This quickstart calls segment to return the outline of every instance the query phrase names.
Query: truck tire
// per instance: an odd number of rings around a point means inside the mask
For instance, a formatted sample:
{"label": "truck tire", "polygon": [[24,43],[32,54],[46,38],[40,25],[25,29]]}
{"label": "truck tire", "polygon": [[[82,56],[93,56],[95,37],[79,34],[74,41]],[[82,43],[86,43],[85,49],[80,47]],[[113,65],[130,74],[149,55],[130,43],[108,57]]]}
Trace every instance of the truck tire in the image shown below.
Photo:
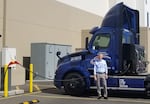
{"label": "truck tire", "polygon": [[150,98],[150,84],[149,82],[146,86],[146,92],[145,90],[146,98]]}
{"label": "truck tire", "polygon": [[82,75],[78,73],[69,73],[65,76],[63,84],[64,85],[64,89],[67,94],[75,96],[79,96],[83,95],[85,91],[85,87],[86,85],[85,81]]}
{"label": "truck tire", "polygon": [[144,82],[145,88],[145,92],[146,98],[149,98],[150,96],[150,74],[148,75],[147,75]]}

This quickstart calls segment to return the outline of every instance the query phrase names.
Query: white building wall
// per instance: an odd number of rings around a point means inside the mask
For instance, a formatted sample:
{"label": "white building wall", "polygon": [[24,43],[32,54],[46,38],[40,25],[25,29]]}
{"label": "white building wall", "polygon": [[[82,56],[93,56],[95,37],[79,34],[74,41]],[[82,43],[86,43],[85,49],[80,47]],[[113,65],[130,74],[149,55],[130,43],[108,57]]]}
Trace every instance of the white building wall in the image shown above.
{"label": "white building wall", "polygon": [[116,3],[123,2],[125,2],[123,3],[130,7],[134,9],[136,9],[136,0],[116,0]]}
{"label": "white building wall", "polygon": [[126,5],[134,9],[136,9],[136,0],[109,0],[109,6],[110,8],[116,4],[122,2]]}
{"label": "white building wall", "polygon": [[88,12],[93,13],[95,14],[103,17],[106,13],[109,8],[109,4],[108,6],[109,2],[109,0],[56,0],[58,1],[69,5],[83,10]]}
{"label": "white building wall", "polygon": [[146,7],[148,15],[148,20],[147,23],[149,28],[150,26],[150,0],[146,0],[147,2],[147,6]]}
{"label": "white building wall", "polygon": [[[140,14],[140,26],[143,27],[148,27],[146,26],[150,27],[150,4],[150,0],[102,0],[104,1],[100,0],[58,0],[56,1],[62,2],[69,5],[83,10],[88,12],[93,13],[100,16],[104,17],[105,15],[109,9],[110,8],[116,4],[122,2],[128,6],[134,9],[135,9],[139,10]],[[149,17],[146,15],[149,14]],[[148,17],[149,19],[147,19]]]}
{"label": "white building wall", "polygon": [[[4,6],[2,2],[6,0],[0,0],[0,34],[2,34],[2,36],[0,39],[0,51],[3,46],[5,47],[5,46],[16,48],[17,54],[17,61],[22,64],[23,62],[23,57],[30,57],[30,47],[31,43],[39,42],[50,43],[67,45],[71,45],[72,47],[72,52],[74,52],[76,48],[80,48],[81,46],[81,30],[84,29],[88,29],[98,25],[101,21],[101,17],[97,15],[91,14],[92,13],[82,11],[82,10],[71,7],[56,1],[57,0],[7,0],[6,13],[6,30],[5,37],[4,39],[3,28],[3,8]],[[25,83],[25,71],[23,67],[17,66],[16,70],[12,70],[12,85],[21,85]],[[1,45],[5,39],[5,45]]]}
{"label": "white building wall", "polygon": [[136,5],[136,9],[139,10],[139,17],[140,23],[140,27],[145,27],[145,19],[146,21],[145,16],[145,11],[144,13],[145,9],[144,3],[145,5],[144,0],[137,0]]}

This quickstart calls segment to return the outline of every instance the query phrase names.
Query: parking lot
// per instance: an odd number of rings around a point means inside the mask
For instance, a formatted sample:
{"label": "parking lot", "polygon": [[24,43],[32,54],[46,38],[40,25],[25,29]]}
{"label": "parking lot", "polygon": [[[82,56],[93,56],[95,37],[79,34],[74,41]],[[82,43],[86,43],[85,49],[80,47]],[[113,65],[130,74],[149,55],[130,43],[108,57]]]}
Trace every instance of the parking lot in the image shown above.
{"label": "parking lot", "polygon": [[[80,97],[78,97],[67,95],[66,94],[59,91],[54,86],[50,86],[49,83],[45,83],[45,81],[42,85],[42,83],[35,83],[38,87],[34,88],[34,92],[32,93],[28,93],[27,89],[28,85],[27,83],[25,86],[21,86],[20,88],[26,88],[25,93],[23,94],[11,96],[7,97],[9,98],[0,97],[0,104],[20,104],[24,102],[29,101],[27,102],[34,100],[39,100],[39,102],[34,104],[150,104],[150,99],[145,99],[142,94],[134,94],[128,93],[124,94],[123,92],[117,93],[112,93],[112,91],[109,95],[109,98],[107,100],[102,98],[103,99],[97,100],[96,90],[91,90],[89,95],[87,97],[87,95]],[[40,89],[40,90],[38,89],[39,87]],[[29,103],[24,103],[27,104]]]}

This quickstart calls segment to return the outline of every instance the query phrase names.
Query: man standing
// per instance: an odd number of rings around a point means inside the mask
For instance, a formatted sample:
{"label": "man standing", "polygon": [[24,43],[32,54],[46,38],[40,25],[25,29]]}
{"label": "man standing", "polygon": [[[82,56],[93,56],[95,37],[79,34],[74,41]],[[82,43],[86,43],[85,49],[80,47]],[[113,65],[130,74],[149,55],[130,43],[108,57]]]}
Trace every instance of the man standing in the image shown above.
{"label": "man standing", "polygon": [[107,76],[108,72],[107,63],[106,62],[103,58],[103,54],[101,53],[99,53],[98,56],[94,57],[95,58],[91,60],[91,64],[95,65],[94,66],[94,80],[95,80],[97,85],[98,99],[100,99],[102,97],[101,92],[101,83],[103,86],[104,95],[103,95],[105,100],[106,99],[108,98],[107,91],[107,80],[106,79],[108,78],[108,74]]}

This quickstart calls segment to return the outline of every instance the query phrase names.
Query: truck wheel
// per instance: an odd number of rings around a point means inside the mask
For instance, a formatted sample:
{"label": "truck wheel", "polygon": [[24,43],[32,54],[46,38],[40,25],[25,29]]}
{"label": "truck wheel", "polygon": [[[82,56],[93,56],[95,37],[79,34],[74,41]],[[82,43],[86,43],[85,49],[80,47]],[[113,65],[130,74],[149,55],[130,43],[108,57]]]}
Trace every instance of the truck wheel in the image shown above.
{"label": "truck wheel", "polygon": [[82,75],[78,73],[70,73],[65,76],[63,84],[64,84],[64,89],[66,93],[74,96],[79,96],[83,95],[83,94],[85,91],[85,85],[86,87],[85,81]]}

